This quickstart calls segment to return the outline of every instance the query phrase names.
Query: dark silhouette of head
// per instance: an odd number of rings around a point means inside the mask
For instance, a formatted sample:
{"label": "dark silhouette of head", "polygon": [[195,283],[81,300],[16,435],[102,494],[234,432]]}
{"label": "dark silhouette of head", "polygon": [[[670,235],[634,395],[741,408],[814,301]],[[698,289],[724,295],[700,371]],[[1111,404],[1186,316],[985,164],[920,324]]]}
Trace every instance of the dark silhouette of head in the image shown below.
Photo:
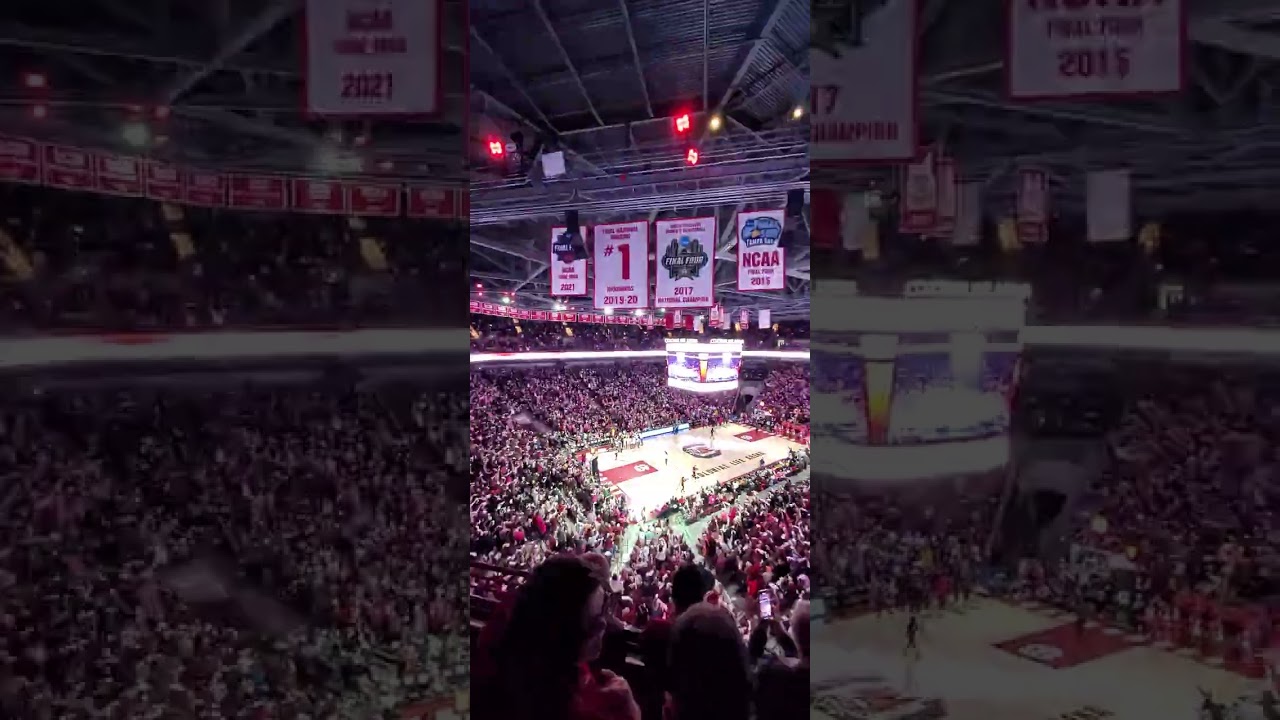
{"label": "dark silhouette of head", "polygon": [[510,718],[569,718],[579,680],[581,664],[598,655],[605,627],[603,609],[605,593],[593,570],[577,558],[561,556],[549,559],[536,568],[518,592],[507,626],[496,651],[503,704]]}
{"label": "dark silhouette of head", "polygon": [[724,608],[699,602],[680,615],[673,625],[669,655],[670,692],[664,715],[669,720],[700,720],[704,718],[717,718],[721,720],[746,720],[750,715],[752,688],[747,648],[733,618]]}

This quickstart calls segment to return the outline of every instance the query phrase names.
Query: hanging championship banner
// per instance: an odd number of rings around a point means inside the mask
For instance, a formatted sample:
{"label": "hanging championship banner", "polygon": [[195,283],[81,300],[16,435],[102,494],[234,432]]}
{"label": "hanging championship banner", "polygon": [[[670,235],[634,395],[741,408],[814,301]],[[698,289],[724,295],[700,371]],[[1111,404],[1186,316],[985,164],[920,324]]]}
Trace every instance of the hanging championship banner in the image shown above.
{"label": "hanging championship banner", "polygon": [[[551,278],[550,296],[557,297],[587,295],[588,261],[586,257],[577,259],[575,246],[566,234],[567,227],[553,227],[551,231],[551,248],[549,270]],[[587,231],[586,226],[579,229],[585,237]]]}
{"label": "hanging championship banner", "polygon": [[698,218],[660,220],[655,223],[655,261],[656,267],[655,308],[705,308],[714,305],[714,254],[717,237],[715,217]]}
{"label": "hanging championship banner", "polygon": [[786,290],[785,248],[780,247],[785,211],[780,209],[738,213],[736,218],[737,240],[737,291]]}
{"label": "hanging championship banner", "polygon": [[866,193],[860,192],[853,192],[843,195],[840,207],[840,228],[841,248],[850,251],[859,251],[863,249],[863,242],[868,228],[871,223],[870,210],[868,206]]}
{"label": "hanging championship banner", "polygon": [[1129,169],[1114,169],[1102,171],[1089,172],[1086,177],[1087,238],[1092,242],[1126,241],[1132,236],[1131,191],[1131,175]]}
{"label": "hanging championship banner", "polygon": [[1042,170],[1023,168],[1018,171],[1016,235],[1019,243],[1041,243],[1047,241],[1047,226],[1048,216],[1047,211],[1048,195],[1047,174]]}
{"label": "hanging championship banner", "polygon": [[840,245],[840,230],[842,195],[839,191],[821,188],[813,188],[810,192],[810,224],[811,248],[832,249]]}
{"label": "hanging championship banner", "polygon": [[904,233],[924,233],[933,230],[938,219],[938,191],[935,164],[931,155],[922,161],[908,164],[903,168],[902,175],[901,202],[899,224],[899,230]]}
{"label": "hanging championship banner", "polygon": [[952,245],[963,247],[977,246],[981,239],[981,232],[982,210],[981,206],[982,182],[968,182],[959,184],[956,193],[956,204],[957,208],[956,219],[951,236]]}
{"label": "hanging championship banner", "polygon": [[307,0],[305,7],[304,92],[306,112],[315,117],[424,116],[440,114],[443,105],[442,52],[443,25],[440,0]]}
{"label": "hanging championship banner", "polygon": [[1111,2],[1103,0],[1007,0],[1007,44],[1004,62],[1008,95],[1017,100],[1064,98],[1089,95],[1129,96],[1179,92],[1183,89],[1186,45],[1186,0]]}
{"label": "hanging championship banner", "polygon": [[740,311],[739,316],[739,323],[742,329],[747,329],[749,326],[750,314],[749,309],[744,308]]}
{"label": "hanging championship banner", "polygon": [[814,3],[810,59],[812,69],[810,99],[811,130],[810,155],[813,164],[853,162],[906,162],[917,157],[917,58],[918,0],[888,0],[868,13],[858,28],[848,3]]}
{"label": "hanging championship banner", "polygon": [[599,225],[594,228],[593,267],[594,275],[594,306],[598,309],[609,308],[631,310],[649,307],[648,248],[648,223],[643,221],[624,223]]}
{"label": "hanging championship banner", "polygon": [[937,161],[936,170],[937,199],[936,206],[937,215],[932,234],[942,237],[949,237],[954,229],[957,213],[957,168],[955,160],[944,158]]}
{"label": "hanging championship banner", "polygon": [[757,311],[758,319],[758,328],[760,329],[767,330],[771,328],[771,310],[767,309],[761,309]]}

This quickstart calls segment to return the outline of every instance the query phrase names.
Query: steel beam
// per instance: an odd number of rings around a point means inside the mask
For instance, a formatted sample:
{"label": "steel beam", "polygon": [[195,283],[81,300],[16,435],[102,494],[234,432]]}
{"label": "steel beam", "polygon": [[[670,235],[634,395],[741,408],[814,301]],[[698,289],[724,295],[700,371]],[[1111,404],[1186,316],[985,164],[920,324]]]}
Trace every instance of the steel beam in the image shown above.
{"label": "steel beam", "polygon": [[224,67],[226,63],[245,50],[257,40],[285,20],[293,15],[301,8],[302,0],[278,0],[249,22],[243,30],[222,46],[214,56],[200,68],[181,77],[164,92],[165,103],[172,104],[210,75]]}
{"label": "steel beam", "polygon": [[541,0],[533,0],[532,5],[543,24],[575,82],[587,105],[590,112],[599,126],[604,124],[577,69],[560,39],[554,26],[544,8]]}
{"label": "steel beam", "polygon": [[650,118],[654,118],[655,114],[649,94],[643,65],[641,61],[628,7],[627,0],[618,0],[625,31],[646,110]]}

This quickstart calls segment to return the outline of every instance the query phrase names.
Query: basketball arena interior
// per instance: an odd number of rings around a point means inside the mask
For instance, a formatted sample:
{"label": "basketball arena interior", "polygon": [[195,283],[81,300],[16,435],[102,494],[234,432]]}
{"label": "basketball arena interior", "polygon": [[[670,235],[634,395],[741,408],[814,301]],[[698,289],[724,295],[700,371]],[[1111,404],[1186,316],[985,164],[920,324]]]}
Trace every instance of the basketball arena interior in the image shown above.
{"label": "basketball arena interior", "polygon": [[[683,609],[713,596],[730,639],[743,649],[743,673],[721,659],[706,668],[739,707],[750,707],[753,693],[744,685],[747,642],[794,648],[790,623],[809,583],[809,319],[807,2],[750,0],[736,3],[689,2],[568,4],[472,3],[474,125],[471,191],[471,499],[472,619],[477,628],[472,710],[479,716],[508,717],[526,707],[561,708],[612,692],[625,695],[638,717],[662,717],[670,672],[690,684],[704,680],[669,666],[663,638]],[[604,600],[569,593],[566,565],[586,561]],[[792,717],[807,713],[807,676],[777,709]],[[578,690],[562,687],[584,657],[601,673]],[[582,617],[604,613],[602,641],[577,634]],[[772,583],[761,611],[759,598],[766,566]],[[540,607],[564,606],[552,618]]]}
{"label": "basketball arena interior", "polygon": [[1269,720],[1277,717],[1280,392],[1275,187],[1280,185],[1277,8],[1270,0],[213,0],[206,2],[54,0],[6,3],[0,15],[0,716],[26,719],[535,720]]}

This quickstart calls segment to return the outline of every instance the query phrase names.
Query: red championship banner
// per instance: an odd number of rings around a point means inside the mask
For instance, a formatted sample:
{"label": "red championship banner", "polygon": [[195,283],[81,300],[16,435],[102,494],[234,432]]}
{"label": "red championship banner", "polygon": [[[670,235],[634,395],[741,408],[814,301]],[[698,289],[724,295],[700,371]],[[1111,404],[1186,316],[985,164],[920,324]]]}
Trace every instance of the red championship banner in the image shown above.
{"label": "red championship banner", "polygon": [[185,180],[185,199],[188,204],[209,207],[224,207],[227,203],[227,177],[219,173],[193,170],[186,173]]}
{"label": "red championship banner", "polygon": [[594,228],[593,268],[594,276],[594,306],[598,309],[632,310],[649,307],[648,240],[649,223],[645,221],[599,225]]}
{"label": "red championship banner", "polygon": [[407,189],[408,197],[407,215],[412,218],[451,219],[458,217],[457,212],[457,191],[449,189],[433,188],[411,186]]}
{"label": "red championship banner", "polygon": [[[588,258],[576,256],[573,244],[566,235],[567,227],[552,227],[549,250],[550,295],[554,297],[583,296],[590,294],[588,290]],[[588,233],[588,228],[583,226],[579,229],[585,239]]]}
{"label": "red championship banner", "polygon": [[295,210],[306,213],[338,214],[346,212],[347,196],[346,189],[342,181],[300,178],[293,178],[291,182],[291,207]]}
{"label": "red championship banner", "polygon": [[899,223],[899,230],[904,233],[926,233],[933,230],[938,220],[938,191],[935,164],[931,154],[922,161],[906,165],[902,172],[901,205]]}
{"label": "red championship banner", "polygon": [[443,36],[442,0],[306,0],[304,24],[304,94],[306,110],[312,116],[345,117],[390,116],[431,116],[441,112],[443,101],[442,44]]}
{"label": "red championship banner", "polygon": [[816,248],[831,249],[839,247],[841,243],[841,215],[843,194],[835,190],[820,188],[813,188],[810,193],[811,201],[810,225],[811,237],[811,246]]}
{"label": "red championship banner", "polygon": [[396,217],[401,214],[402,197],[403,193],[401,187],[397,185],[358,183],[346,184],[348,210],[354,215],[363,216]]}
{"label": "red championship banner", "polygon": [[1047,240],[1048,206],[1048,182],[1047,175],[1043,170],[1024,168],[1018,171],[1017,179],[1016,226],[1018,241],[1024,244],[1041,243]]}
{"label": "red championship banner", "polygon": [[814,3],[810,57],[812,76],[810,95],[811,157],[813,165],[855,162],[904,162],[917,158],[917,70],[919,21],[917,0],[898,0],[875,3],[862,20],[860,38],[839,29],[848,28],[849,2]]}
{"label": "red championship banner", "polygon": [[232,207],[251,210],[296,210],[304,212],[394,217],[404,215],[417,218],[449,220],[468,217],[468,194],[453,188],[414,186],[406,190],[401,183],[334,179],[286,175],[230,174],[210,170],[186,167],[138,157],[43,143],[24,138],[0,136],[0,182],[39,184],[54,188],[96,192],[109,195],[144,196],[155,200],[207,207]]}
{"label": "red championship banner", "polygon": [[49,145],[44,147],[44,184],[51,187],[76,190],[86,190],[95,189],[95,160],[94,153],[80,149],[55,145]]}
{"label": "red championship banner", "polygon": [[287,179],[279,176],[257,175],[232,175],[229,179],[229,188],[228,203],[231,208],[251,210],[284,210],[289,208],[289,184]]}
{"label": "red championship banner", "polygon": [[0,136],[0,180],[19,183],[38,184],[42,181],[42,146],[33,140],[4,136]]}
{"label": "red championship banner", "polygon": [[149,198],[165,202],[179,203],[184,201],[183,191],[184,179],[184,172],[176,166],[155,161],[145,163],[146,194]]}
{"label": "red championship banner", "polygon": [[948,237],[953,233],[958,212],[957,166],[955,160],[948,158],[941,158],[937,161],[936,170],[937,194],[937,216],[933,231],[935,235]]}
{"label": "red championship banner", "polygon": [[1186,0],[1006,0],[1007,43],[1004,64],[1008,95],[1017,100],[1052,99],[1091,96],[1126,97],[1181,92],[1185,85],[1187,55]]}
{"label": "red championship banner", "polygon": [[765,291],[786,289],[785,249],[781,245],[782,234],[785,218],[785,210],[765,210],[739,213],[736,219],[737,247],[737,291]]}
{"label": "red championship banner", "polygon": [[105,154],[96,154],[97,174],[97,189],[102,193],[125,196],[144,196],[146,187],[143,161],[135,157]]}

